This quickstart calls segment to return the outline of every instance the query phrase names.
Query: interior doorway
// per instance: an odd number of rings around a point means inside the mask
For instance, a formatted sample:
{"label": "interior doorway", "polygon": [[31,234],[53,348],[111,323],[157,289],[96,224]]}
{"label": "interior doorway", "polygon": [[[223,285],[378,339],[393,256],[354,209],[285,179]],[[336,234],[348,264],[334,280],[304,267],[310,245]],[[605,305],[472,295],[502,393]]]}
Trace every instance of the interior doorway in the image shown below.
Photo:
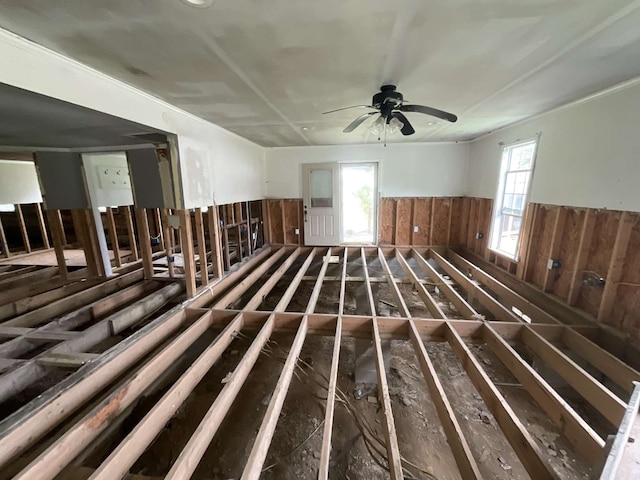
{"label": "interior doorway", "polygon": [[342,163],[340,167],[341,201],[341,238],[343,244],[376,244],[377,234],[377,163]]}

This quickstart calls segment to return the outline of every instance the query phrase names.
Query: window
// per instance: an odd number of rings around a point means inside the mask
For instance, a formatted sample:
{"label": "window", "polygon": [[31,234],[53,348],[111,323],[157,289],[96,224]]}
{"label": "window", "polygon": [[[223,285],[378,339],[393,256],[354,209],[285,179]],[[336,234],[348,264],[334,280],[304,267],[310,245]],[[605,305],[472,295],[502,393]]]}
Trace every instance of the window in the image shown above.
{"label": "window", "polygon": [[537,140],[531,140],[503,147],[502,153],[500,178],[492,222],[490,248],[495,251],[516,260],[518,256],[518,248],[524,213],[527,203],[527,197],[535,160]]}

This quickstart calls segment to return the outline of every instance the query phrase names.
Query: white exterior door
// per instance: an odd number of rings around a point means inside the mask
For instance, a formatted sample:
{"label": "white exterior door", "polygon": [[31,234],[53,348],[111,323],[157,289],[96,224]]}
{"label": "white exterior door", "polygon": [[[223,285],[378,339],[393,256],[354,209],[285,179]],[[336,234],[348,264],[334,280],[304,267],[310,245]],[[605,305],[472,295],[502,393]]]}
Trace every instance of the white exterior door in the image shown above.
{"label": "white exterior door", "polygon": [[325,164],[303,164],[303,201],[305,245],[314,246],[331,246],[340,244],[340,221],[339,166],[336,162]]}

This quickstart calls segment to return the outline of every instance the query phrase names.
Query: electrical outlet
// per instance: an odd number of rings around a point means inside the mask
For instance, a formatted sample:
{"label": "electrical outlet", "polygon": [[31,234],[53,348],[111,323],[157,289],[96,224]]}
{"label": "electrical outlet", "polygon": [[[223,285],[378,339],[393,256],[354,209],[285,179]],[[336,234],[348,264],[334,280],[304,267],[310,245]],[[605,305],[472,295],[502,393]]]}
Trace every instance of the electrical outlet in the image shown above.
{"label": "electrical outlet", "polygon": [[300,234],[298,233],[300,233],[298,228],[295,229],[295,234],[298,235]]}
{"label": "electrical outlet", "polygon": [[547,269],[552,270],[552,269],[556,269],[561,267],[561,264],[559,260],[549,258],[547,265]]}
{"label": "electrical outlet", "polygon": [[419,227],[418,226],[414,226],[413,228],[413,232],[416,233],[420,232],[419,231]]}
{"label": "electrical outlet", "polygon": [[482,232],[477,232],[476,235],[476,239],[483,239],[484,237],[484,233]]}

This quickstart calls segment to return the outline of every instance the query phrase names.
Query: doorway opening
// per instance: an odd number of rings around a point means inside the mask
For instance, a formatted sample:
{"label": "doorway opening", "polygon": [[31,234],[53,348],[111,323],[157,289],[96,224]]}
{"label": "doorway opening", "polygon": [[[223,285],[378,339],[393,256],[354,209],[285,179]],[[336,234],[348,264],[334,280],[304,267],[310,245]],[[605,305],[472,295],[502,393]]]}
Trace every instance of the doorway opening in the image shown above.
{"label": "doorway opening", "polygon": [[342,243],[353,244],[376,244],[377,220],[377,163],[346,163],[340,165],[341,195],[341,225]]}

